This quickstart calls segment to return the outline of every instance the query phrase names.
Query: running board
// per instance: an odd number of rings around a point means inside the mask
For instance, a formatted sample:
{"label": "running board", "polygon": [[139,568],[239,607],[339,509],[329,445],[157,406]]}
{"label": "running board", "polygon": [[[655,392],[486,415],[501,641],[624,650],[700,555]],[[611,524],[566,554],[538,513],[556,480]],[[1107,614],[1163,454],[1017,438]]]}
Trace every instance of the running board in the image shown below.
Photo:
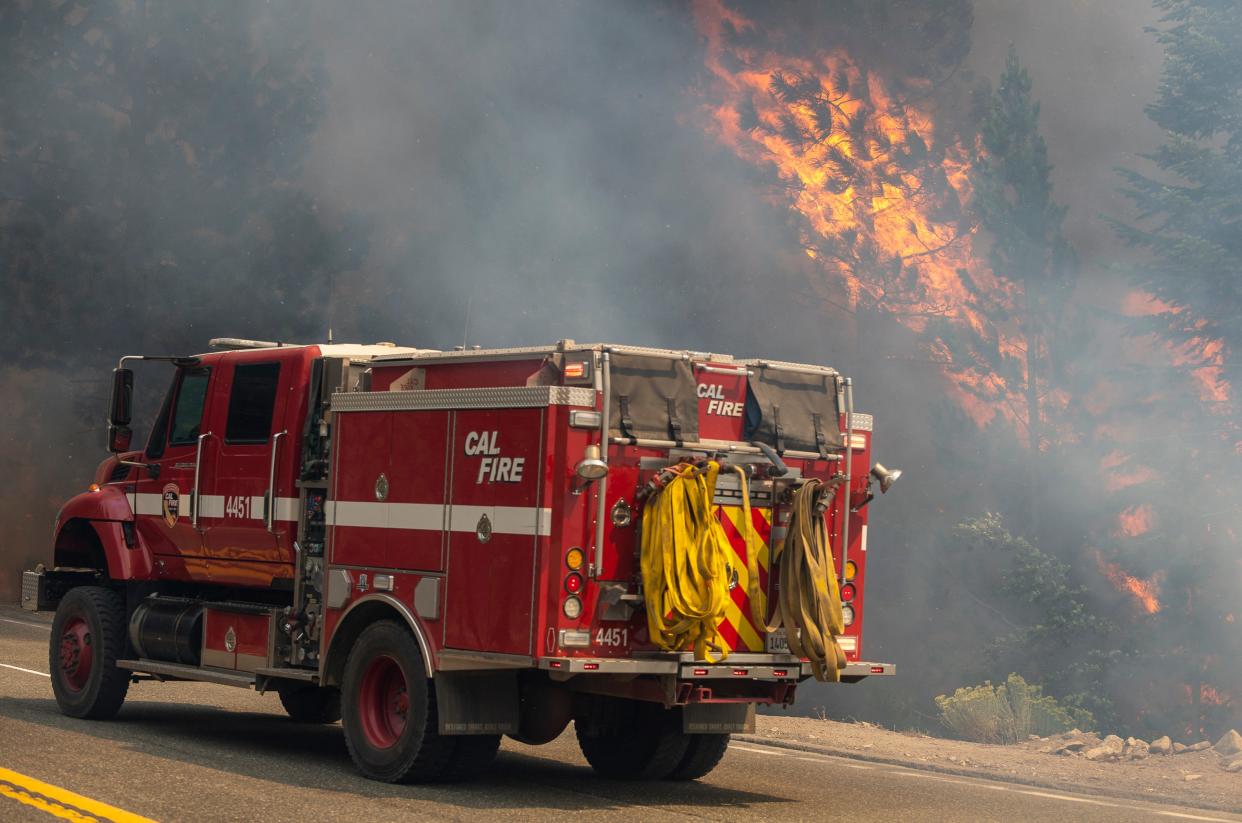
{"label": "running board", "polygon": [[254,688],[256,678],[253,674],[241,673],[231,670],[208,667],[202,667],[151,660],[119,660],[116,664],[118,668],[129,670],[135,672],[151,674],[161,678],[206,682],[248,688]]}

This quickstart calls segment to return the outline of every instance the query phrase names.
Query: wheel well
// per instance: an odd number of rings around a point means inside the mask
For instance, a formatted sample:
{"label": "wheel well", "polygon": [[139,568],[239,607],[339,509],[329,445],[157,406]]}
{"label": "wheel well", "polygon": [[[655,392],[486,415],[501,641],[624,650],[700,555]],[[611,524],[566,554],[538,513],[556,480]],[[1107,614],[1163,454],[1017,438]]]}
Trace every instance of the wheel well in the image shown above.
{"label": "wheel well", "polygon": [[413,617],[399,602],[381,595],[374,596],[354,603],[347,611],[333,631],[325,663],[322,685],[339,687],[342,681],[346,659],[356,640],[367,627],[380,620],[391,620],[403,626],[413,634],[423,655],[428,677],[432,677],[432,662],[429,648],[422,630]]}
{"label": "wheel well", "polygon": [[103,544],[90,521],[79,518],[68,520],[57,535],[54,548],[54,567],[89,568],[108,574],[107,559]]}

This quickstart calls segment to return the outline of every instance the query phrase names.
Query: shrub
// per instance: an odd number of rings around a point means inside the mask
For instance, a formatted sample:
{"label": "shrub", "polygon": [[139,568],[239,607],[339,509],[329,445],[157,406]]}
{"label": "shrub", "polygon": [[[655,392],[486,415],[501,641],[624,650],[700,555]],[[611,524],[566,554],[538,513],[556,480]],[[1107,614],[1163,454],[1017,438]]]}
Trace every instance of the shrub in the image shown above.
{"label": "shrub", "polygon": [[956,738],[987,743],[1014,743],[1024,740],[1031,734],[1045,736],[1066,731],[1076,727],[1086,729],[1093,725],[1093,717],[1083,709],[1061,705],[1053,697],[1043,695],[1039,687],[1028,683],[1018,674],[1010,674],[1005,684],[994,686],[988,681],[978,686],[958,688],[951,696],[940,695],[935,698],[942,724]]}

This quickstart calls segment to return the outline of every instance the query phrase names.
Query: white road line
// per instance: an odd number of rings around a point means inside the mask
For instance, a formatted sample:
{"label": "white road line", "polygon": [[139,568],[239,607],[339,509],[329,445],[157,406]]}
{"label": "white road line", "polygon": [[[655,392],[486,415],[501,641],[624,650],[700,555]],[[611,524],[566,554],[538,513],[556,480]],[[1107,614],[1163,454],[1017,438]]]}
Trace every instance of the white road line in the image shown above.
{"label": "white road line", "polygon": [[1026,789],[1015,789],[1014,791],[1025,795],[1083,803],[1098,805],[1117,808],[1139,808],[1115,803],[1081,797],[1072,796]]}
{"label": "white road line", "polygon": [[810,757],[794,756],[793,759],[803,761],[834,765],[861,770],[872,770],[872,766],[854,763],[841,759],[835,759],[824,757]]}
{"label": "white road line", "polygon": [[752,748],[736,744],[731,744],[729,748],[738,750],[773,756],[788,756],[783,752],[776,751],[765,749]]}
{"label": "white road line", "polygon": [[9,623],[28,627],[41,629],[50,631],[50,625],[44,624],[17,620],[6,618],[0,618],[0,622]]}
{"label": "white road line", "polygon": [[26,673],[50,678],[50,674],[7,664],[0,663],[0,667],[6,668]]}
{"label": "white road line", "polygon": [[1212,821],[1215,823],[1232,823],[1229,819],[1210,817],[1171,811],[1157,811],[1154,813],[1164,816],[1172,817],[1176,818],[1203,821]]}

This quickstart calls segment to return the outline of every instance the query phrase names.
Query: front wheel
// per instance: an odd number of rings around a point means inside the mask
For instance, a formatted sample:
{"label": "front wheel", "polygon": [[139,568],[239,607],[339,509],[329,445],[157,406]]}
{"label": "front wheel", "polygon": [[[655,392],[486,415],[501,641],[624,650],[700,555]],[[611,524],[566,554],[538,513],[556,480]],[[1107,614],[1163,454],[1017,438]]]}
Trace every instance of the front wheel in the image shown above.
{"label": "front wheel", "polygon": [[125,649],[125,608],[121,597],[112,590],[97,586],[84,586],[71,589],[60,601],[52,625],[49,649],[49,667],[54,695],[62,713],[77,718],[107,719],[115,715],[123,703],[129,687],[131,674],[115,665]]}

